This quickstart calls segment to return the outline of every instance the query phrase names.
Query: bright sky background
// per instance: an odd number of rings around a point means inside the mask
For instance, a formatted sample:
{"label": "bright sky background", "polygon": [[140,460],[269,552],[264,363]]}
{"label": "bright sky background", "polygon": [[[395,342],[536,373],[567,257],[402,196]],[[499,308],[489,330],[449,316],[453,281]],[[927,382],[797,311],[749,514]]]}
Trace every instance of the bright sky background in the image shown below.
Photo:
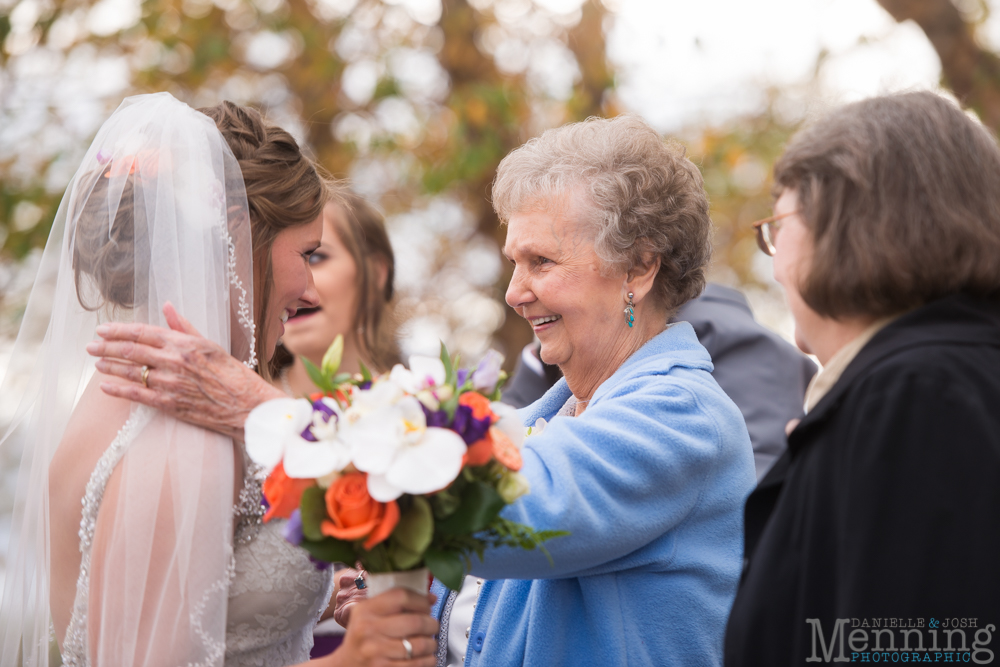
{"label": "bright sky background", "polygon": [[[921,30],[915,24],[898,24],[873,0],[617,0],[617,19],[608,39],[609,56],[620,67],[620,96],[624,104],[664,131],[675,131],[681,127],[715,121],[758,107],[767,86],[791,87],[802,98],[818,95],[829,103],[844,102],[898,89],[935,87],[940,75],[940,62]],[[830,53],[814,91],[807,86],[821,50]]]}

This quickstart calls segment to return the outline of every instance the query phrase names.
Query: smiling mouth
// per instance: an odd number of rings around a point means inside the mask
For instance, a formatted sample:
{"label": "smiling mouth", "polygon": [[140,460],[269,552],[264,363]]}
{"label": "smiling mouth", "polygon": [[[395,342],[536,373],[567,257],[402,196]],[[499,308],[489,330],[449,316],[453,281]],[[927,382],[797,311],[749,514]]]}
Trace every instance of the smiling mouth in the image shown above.
{"label": "smiling mouth", "polygon": [[301,319],[316,313],[321,310],[320,306],[315,308],[307,308],[299,309],[293,316],[289,318],[289,321],[293,321]]}
{"label": "smiling mouth", "polygon": [[552,315],[548,316],[533,318],[527,318],[532,327],[536,328],[549,323],[555,322],[561,319],[561,315]]}

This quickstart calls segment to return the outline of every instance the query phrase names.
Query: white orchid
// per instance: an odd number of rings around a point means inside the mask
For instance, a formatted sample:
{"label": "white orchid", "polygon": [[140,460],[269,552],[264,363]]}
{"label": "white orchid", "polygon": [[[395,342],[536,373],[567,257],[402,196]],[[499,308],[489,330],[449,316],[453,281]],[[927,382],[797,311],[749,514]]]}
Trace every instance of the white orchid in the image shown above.
{"label": "white orchid", "polygon": [[525,429],[516,409],[509,405],[498,402],[491,402],[491,409],[500,419],[492,426],[504,433],[519,450],[522,448],[525,437]]}
{"label": "white orchid", "polygon": [[439,490],[451,483],[461,471],[462,457],[468,448],[462,438],[450,429],[427,427],[425,415],[419,401],[411,396],[406,396],[394,403],[368,413],[344,429],[341,437],[350,444],[355,467],[368,474],[368,490],[373,499],[382,502],[394,500],[404,493],[424,494]]}
{"label": "white orchid", "polygon": [[352,401],[350,406],[344,413],[344,427],[353,425],[369,414],[381,410],[398,402],[404,395],[403,390],[396,384],[389,381],[381,380],[375,382],[367,391],[358,391],[352,394]]}
{"label": "white orchid", "polygon": [[438,358],[415,355],[410,357],[410,369],[398,364],[391,369],[389,379],[407,393],[415,395],[424,390],[429,390],[433,391],[442,387],[445,383],[446,373],[443,362]]}
{"label": "white orchid", "polygon": [[[324,398],[321,402],[326,409],[315,409],[308,400],[284,398],[265,402],[252,410],[245,423],[245,440],[247,452],[252,460],[266,468],[269,473],[280,461],[288,477],[296,478],[315,478],[341,471],[351,462],[349,446],[340,439],[337,426],[340,416],[340,409],[334,400]],[[310,426],[315,442],[305,438],[301,435]]]}

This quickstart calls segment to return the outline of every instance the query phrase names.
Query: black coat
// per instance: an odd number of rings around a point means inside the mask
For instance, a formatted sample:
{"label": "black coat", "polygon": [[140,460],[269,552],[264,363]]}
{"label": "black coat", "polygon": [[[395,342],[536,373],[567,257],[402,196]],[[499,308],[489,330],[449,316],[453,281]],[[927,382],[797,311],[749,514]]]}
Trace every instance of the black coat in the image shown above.
{"label": "black coat", "polygon": [[[747,500],[745,511],[746,540],[744,572],[727,627],[725,654],[726,667],[803,665],[842,658],[874,663],[874,651],[908,648],[909,658],[936,660],[934,648],[965,647],[972,651],[970,664],[1000,664],[1000,566],[1000,304],[953,295],[907,313],[876,334],[849,365],[837,383],[789,435],[787,451]],[[955,618],[960,632],[948,633]]]}

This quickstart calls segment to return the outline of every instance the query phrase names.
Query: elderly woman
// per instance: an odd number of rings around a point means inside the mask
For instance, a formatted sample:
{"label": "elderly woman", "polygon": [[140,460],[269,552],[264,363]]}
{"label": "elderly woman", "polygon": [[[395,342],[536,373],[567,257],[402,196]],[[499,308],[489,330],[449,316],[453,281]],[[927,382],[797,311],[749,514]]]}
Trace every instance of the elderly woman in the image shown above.
{"label": "elderly woman", "polygon": [[746,549],[749,560],[727,629],[726,664],[780,666],[812,662],[889,660],[902,661],[992,662],[997,646],[992,637],[1000,618],[1000,572],[995,565],[1000,538],[1000,184],[1000,151],[993,136],[951,102],[928,92],[871,99],[847,106],[796,136],[776,165],[776,216],[758,224],[762,249],[774,257],[774,277],[784,286],[803,350],[814,353],[824,367],[807,392],[807,414],[790,433],[788,451],[746,502]]}
{"label": "elderly woman", "polygon": [[[607,120],[594,119],[547,132],[509,155],[501,164],[492,196],[499,215],[509,226],[504,253],[515,266],[506,301],[530,323],[541,344],[541,359],[560,366],[565,378],[521,413],[527,426],[547,420],[543,433],[526,438],[523,470],[532,492],[509,507],[506,517],[542,529],[567,530],[572,534],[546,543],[552,560],[537,552],[494,550],[472,570],[485,583],[462,590],[472,601],[468,618],[450,617],[452,658],[474,665],[720,665],[723,631],[741,569],[741,505],[754,483],[753,455],[742,415],[711,376],[712,362],[688,323],[667,324],[672,313],[703,290],[711,224],[700,174],[679,147],[666,144],[647,124],[632,116]],[[179,357],[203,358],[196,340],[157,331],[165,349],[136,361],[168,364],[164,385],[209,384],[202,371],[174,360]],[[128,396],[168,403],[178,399],[131,385]],[[210,421],[239,422],[218,411]]]}

